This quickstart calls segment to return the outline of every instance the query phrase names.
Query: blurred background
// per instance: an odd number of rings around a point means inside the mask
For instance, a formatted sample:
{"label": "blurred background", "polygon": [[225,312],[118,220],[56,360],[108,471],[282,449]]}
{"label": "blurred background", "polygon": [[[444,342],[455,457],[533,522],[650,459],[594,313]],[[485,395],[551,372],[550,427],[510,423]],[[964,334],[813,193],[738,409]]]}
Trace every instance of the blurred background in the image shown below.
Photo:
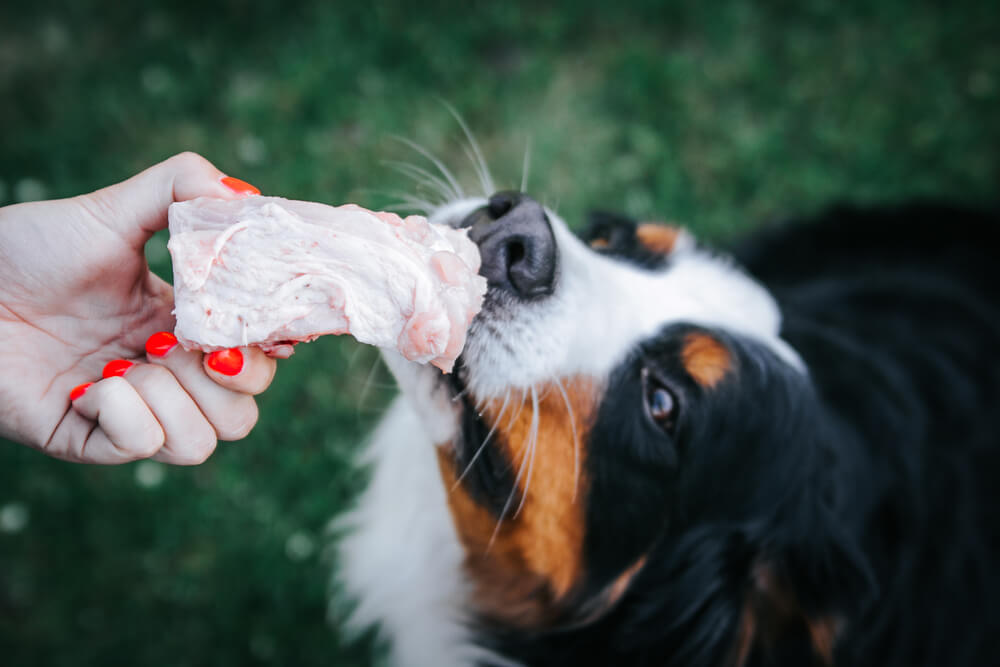
{"label": "blurred background", "polygon": [[[703,238],[722,243],[767,221],[812,211],[835,200],[888,201],[916,195],[995,203],[1000,177],[1000,5],[984,2],[920,3],[901,0],[855,3],[830,0],[612,3],[578,0],[572,3],[311,2],[177,1],[0,3],[0,204],[72,195],[107,185],[181,150],[194,150],[271,195],[393,208],[407,195],[427,195],[392,166],[397,160],[428,167],[426,160],[393,137],[410,139],[443,158],[472,190],[475,182],[459,126],[441,101],[454,105],[477,135],[500,186],[518,186],[530,144],[529,190],[578,226],[591,206],[683,222]],[[338,611],[328,615],[329,548],[324,529],[329,519],[351,503],[366,475],[350,461],[394,389],[374,350],[346,339],[327,338],[299,348],[261,400],[261,423],[247,440],[223,445],[208,463],[189,470],[147,462],[107,469],[60,463],[12,443],[0,442],[0,662],[5,665],[366,665],[377,659],[378,645],[370,636],[351,642],[338,631]],[[146,248],[153,269],[169,276],[169,259],[161,233]]]}

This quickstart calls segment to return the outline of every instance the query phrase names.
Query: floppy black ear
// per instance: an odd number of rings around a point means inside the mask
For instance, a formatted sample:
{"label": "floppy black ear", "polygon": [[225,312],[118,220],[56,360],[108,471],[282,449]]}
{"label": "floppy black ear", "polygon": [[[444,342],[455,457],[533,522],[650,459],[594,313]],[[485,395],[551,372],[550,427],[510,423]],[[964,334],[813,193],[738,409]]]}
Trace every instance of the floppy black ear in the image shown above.
{"label": "floppy black ear", "polygon": [[850,618],[872,598],[875,585],[867,562],[858,548],[837,525],[829,510],[816,504],[811,512],[800,505],[798,526],[781,531],[791,539],[771,544],[761,551],[751,567],[732,663],[735,667],[754,665],[810,665],[826,667],[833,664],[836,645]]}

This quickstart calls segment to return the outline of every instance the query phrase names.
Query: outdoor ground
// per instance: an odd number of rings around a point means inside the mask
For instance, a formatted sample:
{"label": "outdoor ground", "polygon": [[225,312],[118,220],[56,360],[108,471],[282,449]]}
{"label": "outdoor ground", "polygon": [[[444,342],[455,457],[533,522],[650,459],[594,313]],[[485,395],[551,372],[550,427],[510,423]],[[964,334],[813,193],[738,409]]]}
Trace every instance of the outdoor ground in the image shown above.
{"label": "outdoor ground", "polygon": [[[810,211],[835,199],[882,201],[918,195],[996,202],[1000,176],[1000,11],[992,2],[954,2],[947,8],[901,0],[855,3],[822,0],[758,3],[741,0],[671,3],[541,3],[347,2],[128,1],[0,4],[0,204],[80,193],[110,183],[183,149],[197,151],[271,195],[385,207],[415,187],[386,163],[397,159],[427,165],[393,136],[412,139],[441,155],[474,186],[459,128],[441,101],[454,104],[477,134],[502,186],[519,185],[526,146],[531,145],[529,190],[576,225],[590,206],[683,222],[702,237],[721,241],[783,215]],[[246,441],[224,445],[200,468],[169,468],[150,462],[110,468],[69,465],[0,441],[0,663],[7,666],[92,665],[365,665],[377,652],[370,638],[350,644],[327,619],[326,521],[349,504],[365,480],[350,459],[394,390],[373,349],[331,337],[301,347],[260,400],[261,423]],[[169,276],[165,239],[157,236],[147,250],[154,269]]]}

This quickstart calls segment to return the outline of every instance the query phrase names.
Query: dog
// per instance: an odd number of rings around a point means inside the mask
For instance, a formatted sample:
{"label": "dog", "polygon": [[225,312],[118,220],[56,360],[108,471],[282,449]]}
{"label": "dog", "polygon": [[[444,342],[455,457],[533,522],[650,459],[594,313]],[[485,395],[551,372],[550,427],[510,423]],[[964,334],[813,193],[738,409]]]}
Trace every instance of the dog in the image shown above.
{"label": "dog", "polygon": [[701,246],[683,229],[599,212],[579,239],[558,216],[522,192],[499,192],[488,198],[461,199],[435,209],[431,222],[465,227],[480,249],[489,290],[455,371],[449,376],[383,353],[402,391],[375,431],[363,460],[372,477],[357,506],[341,520],[337,587],[353,604],[349,629],[379,628],[392,664],[419,666],[498,665],[625,665],[755,667],[778,665],[954,666],[999,664],[1000,625],[1000,437],[995,422],[1000,404],[1000,271],[989,231],[1000,226],[998,213],[922,202],[882,207],[835,206],[812,219],[771,226],[722,252]]}

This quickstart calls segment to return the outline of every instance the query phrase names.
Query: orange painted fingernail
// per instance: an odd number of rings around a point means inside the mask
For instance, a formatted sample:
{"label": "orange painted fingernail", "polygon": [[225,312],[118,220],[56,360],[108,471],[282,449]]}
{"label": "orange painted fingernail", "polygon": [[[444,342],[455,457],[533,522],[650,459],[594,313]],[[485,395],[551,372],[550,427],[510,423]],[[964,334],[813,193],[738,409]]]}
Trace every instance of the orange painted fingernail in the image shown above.
{"label": "orange painted fingernail", "polygon": [[177,338],[171,333],[167,332],[156,332],[146,341],[145,348],[147,353],[152,356],[159,357],[165,356],[178,342]]}
{"label": "orange painted fingernail", "polygon": [[125,375],[128,370],[135,365],[133,362],[122,359],[117,359],[108,362],[103,369],[102,373],[102,377],[105,378],[116,376],[120,377]]}
{"label": "orange painted fingernail", "polygon": [[71,401],[75,401],[85,394],[88,388],[94,384],[93,382],[87,382],[77,386],[70,391],[69,397]]}
{"label": "orange painted fingernail", "polygon": [[256,187],[242,180],[230,176],[226,176],[220,179],[224,186],[239,194],[256,195],[260,195],[260,190]]}
{"label": "orange painted fingernail", "polygon": [[228,376],[236,376],[242,369],[244,361],[243,356],[240,350],[236,348],[214,351],[209,354],[206,363],[212,370]]}

